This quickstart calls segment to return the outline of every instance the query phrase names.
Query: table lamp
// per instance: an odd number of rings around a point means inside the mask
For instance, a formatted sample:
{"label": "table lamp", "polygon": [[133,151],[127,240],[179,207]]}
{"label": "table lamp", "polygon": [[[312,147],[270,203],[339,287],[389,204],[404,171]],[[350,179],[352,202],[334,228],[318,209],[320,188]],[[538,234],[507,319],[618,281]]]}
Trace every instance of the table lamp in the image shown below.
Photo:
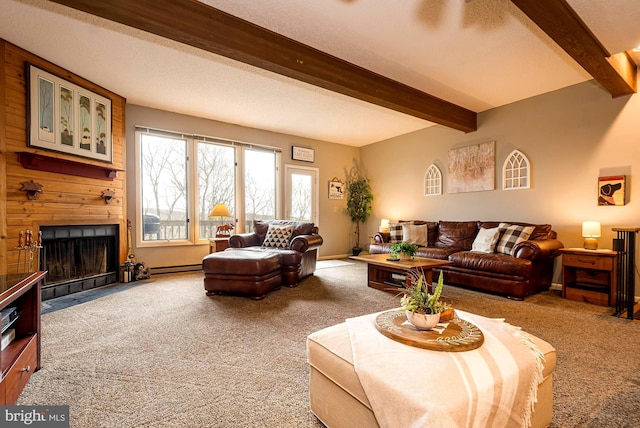
{"label": "table lamp", "polygon": [[208,216],[211,220],[211,218],[219,218],[221,223],[216,229],[216,237],[222,236],[223,237],[230,235],[230,230],[233,229],[233,225],[226,225],[227,227],[223,229],[223,222],[225,217],[231,217],[231,214],[227,206],[223,203],[217,203],[212,209]]}
{"label": "table lamp", "polygon": [[597,238],[601,237],[601,226],[599,222],[591,221],[586,221],[582,223],[582,236],[585,238],[584,243],[584,249],[595,250],[598,248]]}
{"label": "table lamp", "polygon": [[389,233],[389,219],[381,219],[381,222],[379,228],[379,232]]}

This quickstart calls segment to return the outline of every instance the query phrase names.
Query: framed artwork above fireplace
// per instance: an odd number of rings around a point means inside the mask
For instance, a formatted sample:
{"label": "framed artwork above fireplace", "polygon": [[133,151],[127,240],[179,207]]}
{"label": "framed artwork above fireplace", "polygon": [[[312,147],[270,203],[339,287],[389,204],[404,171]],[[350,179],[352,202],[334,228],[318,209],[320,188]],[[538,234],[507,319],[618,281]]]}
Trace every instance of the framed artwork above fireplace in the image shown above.
{"label": "framed artwork above fireplace", "polygon": [[113,163],[111,126],[112,104],[110,99],[39,68],[27,62],[26,69],[28,88],[28,110],[29,129],[28,146],[65,153]]}

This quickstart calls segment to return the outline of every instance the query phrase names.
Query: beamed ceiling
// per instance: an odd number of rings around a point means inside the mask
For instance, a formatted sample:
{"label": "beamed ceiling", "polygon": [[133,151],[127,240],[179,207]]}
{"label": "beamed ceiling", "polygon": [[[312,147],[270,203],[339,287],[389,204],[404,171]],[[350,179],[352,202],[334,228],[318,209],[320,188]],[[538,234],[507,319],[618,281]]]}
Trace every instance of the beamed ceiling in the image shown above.
{"label": "beamed ceiling", "polygon": [[630,50],[640,44],[640,4],[634,0],[614,0],[605,2],[542,0],[406,0],[398,3],[379,0],[332,0],[320,2],[301,2],[293,0],[235,1],[80,0],[28,1],[0,0],[5,11],[0,18],[0,36],[126,97],[130,103],[321,140],[360,146],[437,124],[465,132],[476,131],[478,112],[592,79],[615,98],[635,93],[637,55]]}

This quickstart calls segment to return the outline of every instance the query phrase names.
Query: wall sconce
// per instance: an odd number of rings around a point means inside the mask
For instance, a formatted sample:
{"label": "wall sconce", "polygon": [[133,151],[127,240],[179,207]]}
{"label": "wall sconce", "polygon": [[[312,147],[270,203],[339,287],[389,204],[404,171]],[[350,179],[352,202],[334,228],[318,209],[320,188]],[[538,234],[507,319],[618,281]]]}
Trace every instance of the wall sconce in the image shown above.
{"label": "wall sconce", "polygon": [[601,237],[601,226],[599,222],[591,221],[585,221],[582,225],[582,236],[585,238],[584,243],[584,249],[595,250],[598,248],[597,238]]}
{"label": "wall sconce", "polygon": [[25,191],[28,199],[33,200],[37,199],[41,193],[44,193],[43,189],[41,184],[34,182],[34,180],[29,180],[31,181],[21,183],[22,185],[21,191]]}
{"label": "wall sconce", "polygon": [[379,228],[379,232],[384,233],[389,233],[389,219],[381,219],[381,222]]}
{"label": "wall sconce", "polygon": [[115,196],[115,192],[109,189],[107,189],[102,191],[102,195],[101,196],[104,200],[106,204],[109,204]]}

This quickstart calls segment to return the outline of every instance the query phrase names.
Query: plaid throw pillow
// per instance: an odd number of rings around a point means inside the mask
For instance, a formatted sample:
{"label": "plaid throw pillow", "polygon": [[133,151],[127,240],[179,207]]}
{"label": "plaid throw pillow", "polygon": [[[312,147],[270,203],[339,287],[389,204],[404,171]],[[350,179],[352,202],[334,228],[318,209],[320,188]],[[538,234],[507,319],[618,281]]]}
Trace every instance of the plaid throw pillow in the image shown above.
{"label": "plaid throw pillow", "polygon": [[393,244],[402,242],[403,238],[403,224],[401,223],[390,223],[389,226],[390,239],[389,242]]}
{"label": "plaid throw pillow", "polygon": [[500,238],[496,247],[496,252],[511,255],[514,246],[518,243],[527,240],[535,228],[532,226],[523,226],[511,225],[504,223],[500,223],[499,228],[501,232]]}
{"label": "plaid throw pillow", "polygon": [[267,231],[264,241],[262,246],[266,248],[277,248],[284,249],[289,248],[290,240],[292,234],[294,229],[294,225],[276,225],[270,224]]}

